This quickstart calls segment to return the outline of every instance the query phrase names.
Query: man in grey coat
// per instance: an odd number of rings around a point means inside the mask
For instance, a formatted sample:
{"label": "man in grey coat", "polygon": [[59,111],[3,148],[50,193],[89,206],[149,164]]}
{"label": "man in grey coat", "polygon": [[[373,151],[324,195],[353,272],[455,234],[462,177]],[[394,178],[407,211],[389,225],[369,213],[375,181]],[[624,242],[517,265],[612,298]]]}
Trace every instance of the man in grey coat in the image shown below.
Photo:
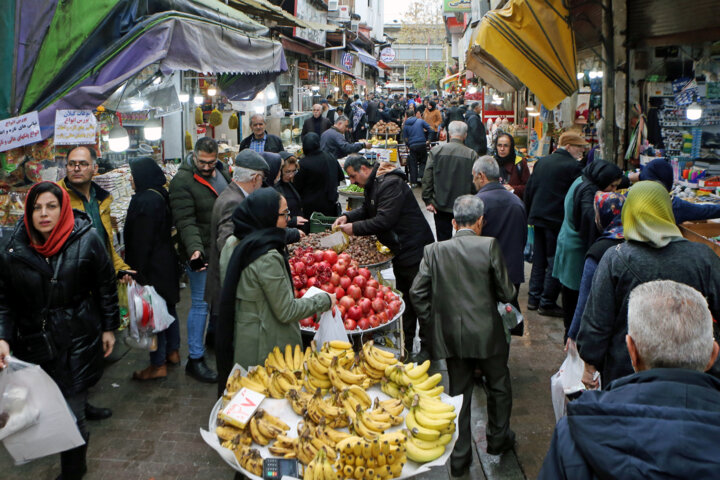
{"label": "man in grey coat", "polygon": [[[235,157],[234,164],[233,179],[228,186],[219,196],[213,206],[210,229],[210,235],[211,239],[208,260],[208,274],[205,291],[205,301],[209,304],[213,314],[217,314],[221,285],[219,261],[221,252],[227,240],[233,233],[232,213],[247,195],[263,186],[264,172],[269,168],[267,163],[260,154],[250,149],[244,149]],[[226,379],[220,379],[223,385]]]}
{"label": "man in grey coat", "polygon": [[483,223],[484,205],[480,199],[471,195],[463,195],[454,202],[452,224],[457,233],[454,238],[426,246],[418,272],[410,291],[411,300],[416,310],[421,329],[427,332],[430,354],[432,359],[446,359],[450,384],[449,395],[463,394],[463,404],[459,415],[458,432],[459,437],[451,456],[451,472],[453,476],[461,476],[467,472],[472,462],[472,442],[470,410],[475,368],[481,368],[486,379],[488,397],[487,452],[496,456],[514,447],[515,435],[510,429],[510,416],[512,405],[510,377],[508,366],[509,345],[506,339],[505,329],[497,307],[497,302],[509,302],[515,297],[515,289],[509,278],[499,244],[494,238],[481,236]]}
{"label": "man in grey coat", "polygon": [[464,145],[467,134],[467,126],[464,122],[454,121],[448,126],[449,142],[439,144],[430,151],[422,182],[422,198],[426,205],[427,210],[434,214],[437,241],[442,241],[450,239],[452,235],[453,203],[461,195],[477,193],[472,180],[472,167],[478,156],[476,152]]}
{"label": "man in grey coat", "polygon": [[349,122],[348,117],[341,115],[336,118],[335,123],[332,127],[322,133],[320,143],[320,149],[328,153],[337,159],[345,157],[350,154],[359,152],[363,148],[369,148],[370,144],[365,140],[353,143],[349,143],[345,138],[345,134]]}

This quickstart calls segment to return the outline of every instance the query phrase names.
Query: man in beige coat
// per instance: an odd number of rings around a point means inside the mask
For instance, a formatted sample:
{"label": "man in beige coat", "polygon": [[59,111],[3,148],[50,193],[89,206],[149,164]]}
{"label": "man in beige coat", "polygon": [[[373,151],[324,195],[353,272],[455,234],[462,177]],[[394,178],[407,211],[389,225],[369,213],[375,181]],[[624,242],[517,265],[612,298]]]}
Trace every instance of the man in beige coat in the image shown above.
{"label": "man in beige coat", "polygon": [[456,232],[455,238],[426,246],[421,263],[410,292],[422,330],[427,332],[430,354],[433,359],[446,359],[450,384],[449,395],[463,394],[463,402],[459,417],[459,437],[451,456],[451,472],[453,476],[461,476],[467,472],[472,462],[472,445],[470,409],[475,368],[481,368],[486,379],[488,398],[487,451],[491,454],[500,454],[512,448],[515,438],[509,423],[512,404],[509,369],[507,365],[509,349],[502,320],[497,307],[498,302],[511,302],[516,290],[509,278],[499,244],[494,238],[481,236],[484,208],[483,202],[475,196],[463,195],[454,200],[452,224]]}

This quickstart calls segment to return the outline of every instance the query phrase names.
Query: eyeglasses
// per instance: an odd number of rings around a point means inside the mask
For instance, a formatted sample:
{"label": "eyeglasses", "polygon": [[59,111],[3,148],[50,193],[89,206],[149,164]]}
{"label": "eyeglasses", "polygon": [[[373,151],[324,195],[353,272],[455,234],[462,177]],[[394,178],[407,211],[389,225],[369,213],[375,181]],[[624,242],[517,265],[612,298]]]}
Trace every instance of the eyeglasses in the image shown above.
{"label": "eyeglasses", "polygon": [[199,165],[204,166],[212,167],[216,165],[217,161],[217,159],[210,161],[206,161],[198,159],[197,162]]}
{"label": "eyeglasses", "polygon": [[86,161],[68,161],[67,164],[67,168],[71,170],[79,169],[82,170],[87,169],[90,165],[90,163]]}
{"label": "eyeglasses", "polygon": [[289,220],[291,216],[289,208],[279,213],[278,214],[279,217],[284,216],[285,216],[286,220]]}
{"label": "eyeglasses", "polygon": [[293,176],[297,174],[298,172],[298,170],[292,170],[288,171],[284,171],[283,174],[286,175]]}

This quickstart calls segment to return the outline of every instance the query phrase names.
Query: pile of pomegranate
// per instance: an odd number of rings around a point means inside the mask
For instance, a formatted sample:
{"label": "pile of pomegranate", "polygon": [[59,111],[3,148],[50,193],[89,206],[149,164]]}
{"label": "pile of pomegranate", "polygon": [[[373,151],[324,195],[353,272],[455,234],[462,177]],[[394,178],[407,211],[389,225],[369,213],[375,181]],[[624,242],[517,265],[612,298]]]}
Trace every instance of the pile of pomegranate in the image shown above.
{"label": "pile of pomegranate", "polygon": [[[314,250],[310,248],[296,248],[293,255],[289,260],[295,294],[296,298],[302,297],[310,287],[314,286],[334,295],[339,299],[337,307],[341,313],[346,331],[360,331],[374,328],[386,323],[397,315],[403,303],[390,287],[379,284],[368,269],[358,267],[358,263],[347,253],[338,254],[332,250]],[[301,327],[317,329],[319,325],[315,316],[300,320]]]}

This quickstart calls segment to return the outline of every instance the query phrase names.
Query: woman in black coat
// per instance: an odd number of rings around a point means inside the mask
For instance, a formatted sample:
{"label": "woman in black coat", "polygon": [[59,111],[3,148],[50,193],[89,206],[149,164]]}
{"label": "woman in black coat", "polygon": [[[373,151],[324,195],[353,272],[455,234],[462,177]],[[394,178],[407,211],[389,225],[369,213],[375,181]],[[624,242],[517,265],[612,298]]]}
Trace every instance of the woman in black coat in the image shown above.
{"label": "woman in black coat", "polygon": [[[11,347],[18,359],[33,360],[30,347],[37,344],[31,339],[43,331],[43,317],[50,337],[57,353],[44,359],[34,358],[58,385],[76,418],[78,428],[87,444],[61,453],[62,479],[80,479],[87,470],[85,461],[88,437],[85,412],[88,389],[100,379],[103,369],[103,357],[111,354],[114,343],[114,332],[119,326],[118,298],[115,272],[104,243],[92,227],[89,216],[83,212],[71,210],[69,194],[53,182],[41,182],[31,189],[27,197],[24,217],[0,247],[0,368],[4,368]],[[56,282],[50,282],[55,274]]]}
{"label": "woman in black coat", "polygon": [[303,217],[302,202],[300,195],[293,184],[296,175],[297,175],[299,168],[298,162],[296,157],[288,152],[282,151],[280,155],[282,159],[282,164],[280,170],[280,178],[275,184],[274,188],[286,198],[291,217],[288,222],[288,227],[299,228],[307,233],[309,225],[307,218]]}
{"label": "woman in black coat", "polygon": [[180,333],[176,310],[176,304],[179,300],[178,258],[171,239],[172,220],[168,193],[164,186],[167,181],[163,171],[151,157],[141,157],[130,162],[130,166],[135,193],[132,198],[127,212],[124,233],[126,252],[126,261],[131,263],[138,273],[136,279],[141,284],[153,286],[166,303],[170,314],[177,319],[165,330],[157,334],[157,349],[150,353],[150,366],[142,370],[133,373],[133,378],[139,380],[148,380],[167,377],[167,363],[177,366],[180,362],[179,352],[180,340]]}
{"label": "woman in black coat", "polygon": [[295,179],[295,187],[300,194],[302,201],[302,211],[308,216],[315,212],[319,212],[327,216],[335,217],[339,215],[339,208],[337,187],[344,178],[344,174],[338,162],[329,154],[320,149],[320,137],[314,133],[309,133],[303,139],[303,151],[305,156],[300,160],[300,170]]}

